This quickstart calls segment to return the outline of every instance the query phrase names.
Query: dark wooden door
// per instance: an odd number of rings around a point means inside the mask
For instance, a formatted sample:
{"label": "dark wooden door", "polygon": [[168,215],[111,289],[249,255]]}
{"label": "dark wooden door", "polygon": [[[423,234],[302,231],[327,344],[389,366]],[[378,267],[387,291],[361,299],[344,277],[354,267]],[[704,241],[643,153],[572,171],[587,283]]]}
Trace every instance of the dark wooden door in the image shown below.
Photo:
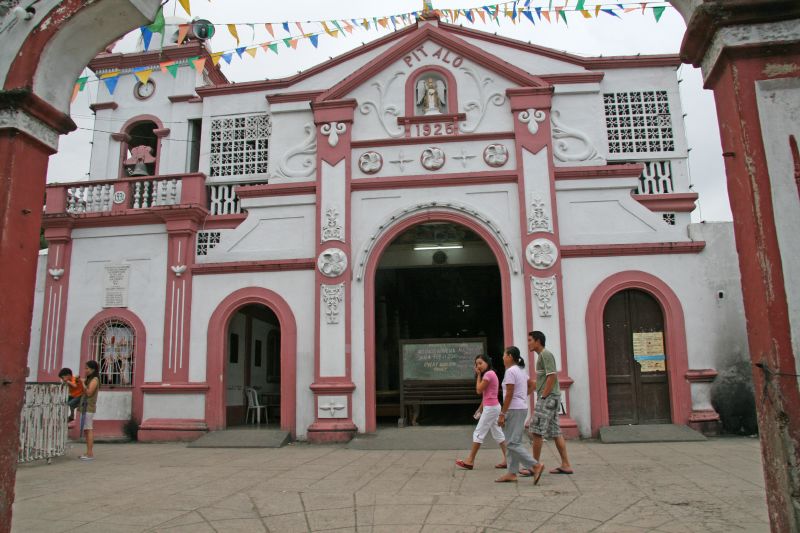
{"label": "dark wooden door", "polygon": [[664,332],[663,313],[657,301],[647,293],[639,290],[629,289],[615,294],[607,303],[603,314],[607,394],[610,425],[669,423],[671,419],[668,376],[666,370],[668,358],[660,365],[642,363],[634,358],[634,333]]}

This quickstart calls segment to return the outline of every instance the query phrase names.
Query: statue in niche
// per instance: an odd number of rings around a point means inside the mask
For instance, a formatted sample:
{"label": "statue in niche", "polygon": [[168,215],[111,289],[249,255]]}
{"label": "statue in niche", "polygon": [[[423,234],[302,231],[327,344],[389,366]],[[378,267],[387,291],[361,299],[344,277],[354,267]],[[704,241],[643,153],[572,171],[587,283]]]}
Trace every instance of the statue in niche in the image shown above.
{"label": "statue in niche", "polygon": [[417,81],[416,88],[415,100],[419,109],[426,115],[441,114],[445,108],[446,102],[446,84],[441,80],[429,77],[425,80],[421,79]]}

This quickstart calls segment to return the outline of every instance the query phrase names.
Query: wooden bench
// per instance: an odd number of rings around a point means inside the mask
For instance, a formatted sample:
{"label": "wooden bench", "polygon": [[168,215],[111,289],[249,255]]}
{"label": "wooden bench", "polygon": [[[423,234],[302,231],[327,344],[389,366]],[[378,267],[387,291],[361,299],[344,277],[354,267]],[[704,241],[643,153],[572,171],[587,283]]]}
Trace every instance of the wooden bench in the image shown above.
{"label": "wooden bench", "polygon": [[[411,407],[410,425],[416,425],[419,414],[420,405],[437,405],[466,404],[478,406],[481,400],[480,396],[475,392],[475,380],[403,380],[402,385],[401,403],[404,416],[407,407]],[[400,425],[405,425],[405,420],[401,419]]]}

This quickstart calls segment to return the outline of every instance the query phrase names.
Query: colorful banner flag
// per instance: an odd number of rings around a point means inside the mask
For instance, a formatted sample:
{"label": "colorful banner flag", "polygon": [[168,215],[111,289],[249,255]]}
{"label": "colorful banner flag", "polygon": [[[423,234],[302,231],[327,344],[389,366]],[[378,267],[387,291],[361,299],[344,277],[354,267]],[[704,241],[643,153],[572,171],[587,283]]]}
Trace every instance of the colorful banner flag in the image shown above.
{"label": "colorful banner flag", "polygon": [[266,23],[265,26],[266,29],[273,38],[274,38],[274,32],[271,23]]}
{"label": "colorful banner flag", "polygon": [[189,64],[193,69],[199,73],[202,73],[204,69],[206,58],[202,57],[193,57],[188,59]]}
{"label": "colorful banner flag", "polygon": [[141,68],[143,69],[134,69],[133,74],[142,84],[146,84],[150,78],[152,73],[152,69],[147,69]]}
{"label": "colorful banner flag", "polygon": [[252,58],[254,58],[256,57],[257,49],[256,47],[251,47],[253,48],[248,48],[244,51]]}
{"label": "colorful banner flag", "polygon": [[179,0],[179,3],[189,16],[191,16],[191,13],[190,0]]}
{"label": "colorful banner flag", "polygon": [[656,22],[660,22],[659,21],[664,12],[666,8],[665,6],[658,6],[653,8],[653,12]]}
{"label": "colorful banner flag", "polygon": [[227,26],[229,33],[233,36],[236,41],[237,46],[239,46],[240,40],[237,29],[235,24],[227,24]]}
{"label": "colorful banner flag", "polygon": [[180,24],[178,27],[178,31],[177,44],[182,44],[186,37],[191,27],[191,24]]}
{"label": "colorful banner flag", "polygon": [[143,46],[144,51],[148,51],[151,41],[153,33],[147,26],[141,26],[140,30],[142,34]]}

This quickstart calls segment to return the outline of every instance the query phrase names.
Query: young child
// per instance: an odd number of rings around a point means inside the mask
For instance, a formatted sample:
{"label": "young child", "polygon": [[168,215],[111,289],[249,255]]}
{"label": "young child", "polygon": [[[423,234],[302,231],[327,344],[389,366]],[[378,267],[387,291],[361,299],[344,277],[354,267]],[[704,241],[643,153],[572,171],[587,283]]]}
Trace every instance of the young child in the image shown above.
{"label": "young child", "polygon": [[506,446],[504,433],[497,423],[500,412],[500,403],[498,399],[499,381],[495,373],[491,368],[491,360],[485,355],[481,355],[475,358],[476,393],[482,395],[482,402],[476,416],[480,413],[479,421],[473,435],[473,442],[469,456],[465,460],[456,460],[456,465],[462,469],[473,470],[476,455],[481,446],[486,435],[491,431],[493,439],[499,444],[503,454],[503,461],[494,468],[506,468]]}
{"label": "young child", "polygon": [[82,381],[74,376],[70,368],[62,368],[59,372],[58,377],[69,387],[69,398],[68,403],[70,410],[68,421],[74,421],[74,411],[79,405],[84,391],[84,387]]}

